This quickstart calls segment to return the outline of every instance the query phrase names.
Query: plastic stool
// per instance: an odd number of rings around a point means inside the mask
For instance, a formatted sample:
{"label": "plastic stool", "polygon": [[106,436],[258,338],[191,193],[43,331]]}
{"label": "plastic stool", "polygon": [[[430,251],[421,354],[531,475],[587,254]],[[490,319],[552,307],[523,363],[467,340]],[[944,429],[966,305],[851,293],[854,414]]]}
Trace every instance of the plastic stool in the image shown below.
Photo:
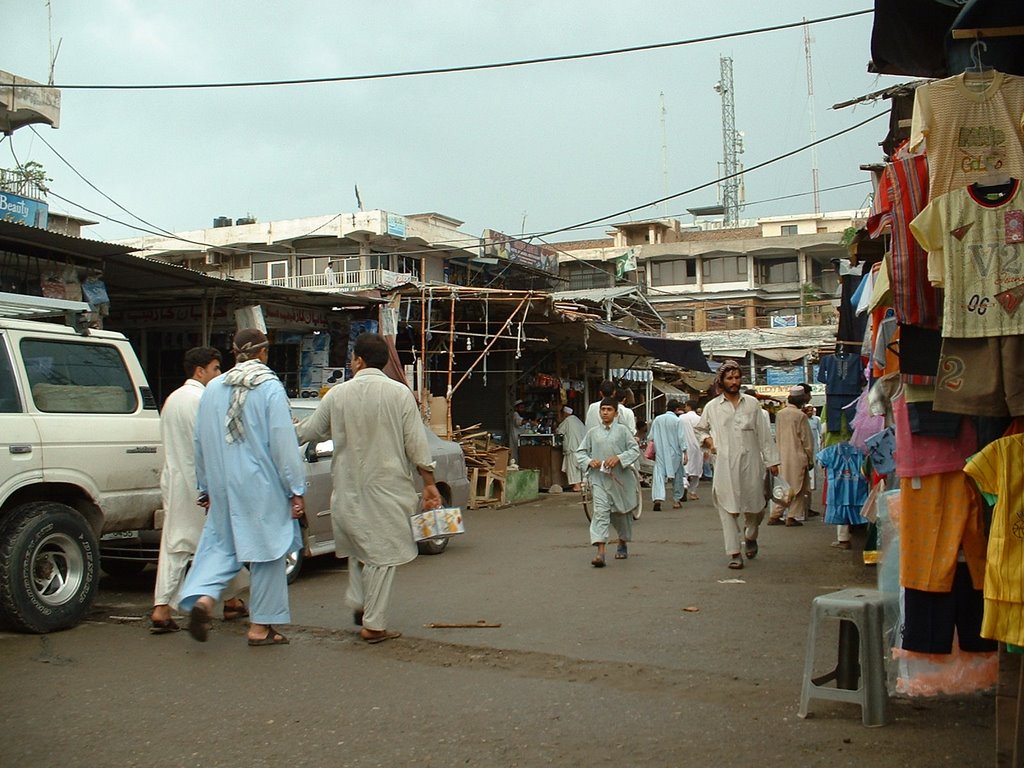
{"label": "plastic stool", "polygon": [[[807,718],[809,699],[821,699],[857,703],[861,705],[863,725],[871,727],[886,725],[888,713],[888,694],[886,684],[885,660],[886,652],[883,646],[884,598],[878,590],[862,589],[847,589],[815,597],[813,602],[799,711],[799,717]],[[823,619],[840,619],[837,666],[833,671],[812,679],[818,628]],[[835,688],[823,684],[836,680]]]}

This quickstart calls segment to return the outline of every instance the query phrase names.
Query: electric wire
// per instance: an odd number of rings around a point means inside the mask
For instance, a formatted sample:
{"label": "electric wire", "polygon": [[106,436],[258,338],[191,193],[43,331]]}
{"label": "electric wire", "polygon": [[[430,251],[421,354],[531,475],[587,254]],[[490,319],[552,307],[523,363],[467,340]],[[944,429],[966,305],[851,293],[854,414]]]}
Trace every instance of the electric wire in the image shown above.
{"label": "electric wire", "polygon": [[286,86],[368,81],[502,69],[526,66],[597,58],[678,47],[791,29],[811,24],[821,24],[873,13],[874,9],[864,9],[840,14],[744,30],[673,41],[633,46],[574,54],[566,54],[490,63],[366,74],[273,80],[205,83],[151,84],[69,84],[51,85],[19,83],[18,87],[33,88],[51,87],[67,90],[184,90]]}

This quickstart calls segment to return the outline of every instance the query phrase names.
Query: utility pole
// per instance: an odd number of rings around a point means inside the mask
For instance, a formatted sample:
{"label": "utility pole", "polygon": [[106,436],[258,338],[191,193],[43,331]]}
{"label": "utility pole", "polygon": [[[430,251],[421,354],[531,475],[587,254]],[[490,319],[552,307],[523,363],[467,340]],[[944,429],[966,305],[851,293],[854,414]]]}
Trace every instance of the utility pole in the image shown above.
{"label": "utility pole", "polygon": [[[810,134],[811,142],[816,141],[816,130],[813,85],[810,27],[804,17],[804,42],[805,52]],[[818,167],[817,151],[816,146],[811,146],[812,182],[814,213],[819,215],[820,209]]]}
{"label": "utility pole", "polygon": [[720,79],[713,89],[720,94],[722,102],[722,129],[723,151],[722,178],[720,184],[721,200],[724,211],[723,226],[734,227],[738,225],[741,205],[740,192],[742,183],[740,178],[741,168],[738,161],[738,155],[743,152],[742,137],[735,129],[735,99],[733,85],[732,58],[722,56],[720,60]]}

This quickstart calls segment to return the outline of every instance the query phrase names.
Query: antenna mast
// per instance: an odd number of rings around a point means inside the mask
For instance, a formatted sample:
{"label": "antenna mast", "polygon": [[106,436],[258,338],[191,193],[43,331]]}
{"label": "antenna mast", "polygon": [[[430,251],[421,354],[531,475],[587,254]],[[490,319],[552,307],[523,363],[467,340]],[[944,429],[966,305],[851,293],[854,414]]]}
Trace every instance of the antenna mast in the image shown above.
{"label": "antenna mast", "polygon": [[734,227],[739,225],[741,177],[741,168],[738,161],[738,155],[743,151],[742,138],[735,128],[735,108],[732,61],[731,57],[720,57],[720,79],[713,89],[720,94],[722,102],[722,128],[723,150],[722,180],[720,186],[722,205],[724,209],[723,227]]}
{"label": "antenna mast", "polygon": [[[816,130],[813,85],[811,45],[810,27],[804,17],[804,39],[809,117],[811,143],[816,142]],[[817,146],[811,146],[812,180],[814,213],[819,215],[820,209]]]}
{"label": "antenna mast", "polygon": [[[666,128],[667,114],[664,91],[659,93],[660,101],[660,124],[662,136],[663,196],[667,198],[670,194],[669,189],[669,175],[667,141],[667,126]],[[663,215],[667,216],[668,204],[667,200],[662,203],[662,211]]]}

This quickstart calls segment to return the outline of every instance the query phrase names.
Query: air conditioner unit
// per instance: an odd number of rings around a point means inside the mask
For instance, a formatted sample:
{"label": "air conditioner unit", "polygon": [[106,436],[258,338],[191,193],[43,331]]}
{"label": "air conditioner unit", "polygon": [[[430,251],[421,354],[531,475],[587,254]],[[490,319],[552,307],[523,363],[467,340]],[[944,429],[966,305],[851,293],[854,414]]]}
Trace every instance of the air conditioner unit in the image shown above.
{"label": "air conditioner unit", "polygon": [[222,254],[215,252],[208,252],[205,257],[205,261],[206,265],[211,266],[221,265]]}

